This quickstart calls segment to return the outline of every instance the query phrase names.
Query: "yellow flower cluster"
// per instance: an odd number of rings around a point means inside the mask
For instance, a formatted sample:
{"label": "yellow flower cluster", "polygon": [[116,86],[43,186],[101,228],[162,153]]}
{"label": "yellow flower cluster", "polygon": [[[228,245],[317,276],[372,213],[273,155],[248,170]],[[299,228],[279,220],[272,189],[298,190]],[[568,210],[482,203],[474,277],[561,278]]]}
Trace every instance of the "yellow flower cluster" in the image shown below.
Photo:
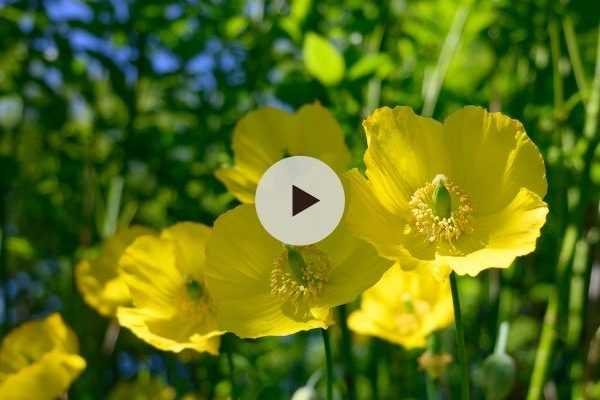
{"label": "yellow flower cluster", "polygon": [[[106,242],[103,253],[92,261],[82,261],[77,270],[77,283],[87,302],[105,316],[116,316],[120,324],[156,348],[178,352],[187,349],[217,354],[220,335],[228,331],[247,338],[290,334],[303,330],[328,327],[332,323],[331,308],[352,301],[364,291],[361,307],[349,316],[349,327],[358,333],[377,336],[407,347],[423,347],[429,334],[452,323],[452,300],[447,279],[448,272],[475,275],[485,268],[507,268],[516,257],[532,251],[548,210],[543,198],[546,186],[543,160],[520,123],[498,113],[489,113],[478,107],[466,107],[451,115],[444,124],[415,115],[409,107],[380,108],[364,121],[368,147],[364,156],[366,171],[348,170],[350,158],[341,127],[324,107],[314,103],[292,113],[269,107],[253,111],[240,120],[233,133],[234,164],[216,171],[216,175],[242,204],[218,217],[212,228],[196,223],[179,223],[158,234],[138,227],[122,230]],[[343,177],[348,207],[341,224],[327,239],[310,246],[284,246],[262,228],[252,203],[259,178],[275,162],[292,155],[306,155],[321,159]]]}
{"label": "yellow flower cluster", "polygon": [[[292,334],[302,330],[328,327],[332,322],[331,309],[363,294],[361,307],[349,316],[349,327],[357,333],[376,336],[409,348],[425,346],[427,335],[452,323],[452,300],[447,279],[449,272],[476,275],[485,268],[507,268],[516,257],[532,252],[549,208],[542,200],[547,190],[543,158],[518,121],[471,106],[454,112],[444,123],[418,116],[408,107],[379,108],[364,121],[368,148],[364,155],[365,171],[349,170],[350,157],[340,126],[326,109],[315,103],[292,113],[268,107],[250,113],[239,121],[233,135],[234,165],[216,171],[216,175],[242,204],[218,217],[213,228],[194,222],[181,222],[158,233],[142,227],[124,228],[106,241],[99,257],[78,264],[75,280],[86,302],[104,316],[111,317],[145,341],[159,349],[178,352],[188,349],[217,354],[221,335],[228,331],[245,338]],[[348,201],[343,221],[329,237],[311,246],[286,246],[269,235],[260,225],[253,203],[257,182],[268,167],[290,154],[320,158],[342,176]],[[76,338],[56,314],[45,320],[27,323],[6,336],[0,349],[0,398],[21,399],[16,392],[21,385],[33,386],[44,381],[41,399],[59,397],[86,365],[77,352]],[[118,389],[116,399],[129,392],[129,385]],[[167,388],[165,398],[173,396]]]}

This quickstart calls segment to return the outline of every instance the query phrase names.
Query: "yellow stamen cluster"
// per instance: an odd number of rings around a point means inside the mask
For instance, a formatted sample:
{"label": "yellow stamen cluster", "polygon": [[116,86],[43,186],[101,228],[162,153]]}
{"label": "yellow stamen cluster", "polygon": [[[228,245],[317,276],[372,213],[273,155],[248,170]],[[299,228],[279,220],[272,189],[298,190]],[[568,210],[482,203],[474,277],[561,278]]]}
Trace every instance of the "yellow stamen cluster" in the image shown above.
{"label": "yellow stamen cluster", "polygon": [[[457,186],[442,175],[437,175],[433,180],[414,192],[409,202],[410,209],[414,218],[414,226],[419,233],[425,236],[430,243],[435,243],[443,241],[451,245],[455,241],[464,233],[468,233],[472,232],[472,216],[473,210],[469,196],[462,191]],[[436,208],[434,202],[434,191],[442,184],[450,195],[451,201],[451,210],[449,216],[442,216],[436,215]]]}
{"label": "yellow stamen cluster", "polygon": [[201,283],[195,280],[190,279],[185,284],[185,290],[180,291],[176,302],[180,311],[185,314],[206,315],[210,309],[209,299]]}
{"label": "yellow stamen cluster", "polygon": [[[321,251],[314,246],[304,246],[287,249],[275,258],[271,275],[270,287],[272,294],[280,297],[296,311],[309,307],[313,304],[315,299],[321,294],[323,287],[327,282],[327,278],[331,269],[328,257]],[[291,260],[290,252],[296,252],[301,258],[299,265],[291,265],[294,260]]]}
{"label": "yellow stamen cluster", "polygon": [[396,314],[395,321],[397,329],[403,335],[410,335],[417,331],[423,322],[423,316],[427,315],[431,312],[431,308],[429,304],[422,300],[414,298],[411,293],[406,292],[401,295],[402,309]]}

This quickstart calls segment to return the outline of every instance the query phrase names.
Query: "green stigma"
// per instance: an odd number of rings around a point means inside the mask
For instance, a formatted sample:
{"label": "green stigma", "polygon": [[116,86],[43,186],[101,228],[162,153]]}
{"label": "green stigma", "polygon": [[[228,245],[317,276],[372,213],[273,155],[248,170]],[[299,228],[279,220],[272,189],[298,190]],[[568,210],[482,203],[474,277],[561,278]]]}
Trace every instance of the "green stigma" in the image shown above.
{"label": "green stigma", "polygon": [[410,298],[405,298],[403,301],[404,310],[409,313],[413,313],[415,312],[415,308],[413,302]]}
{"label": "green stigma", "polygon": [[301,253],[295,248],[291,246],[287,246],[287,255],[288,265],[292,275],[296,280],[298,282],[304,284],[305,278],[304,272],[307,266],[303,257]]}
{"label": "green stigma", "polygon": [[192,299],[196,300],[202,297],[204,292],[204,290],[201,284],[197,281],[192,279],[193,280],[189,280],[186,284],[186,289],[188,294]]}
{"label": "green stigma", "polygon": [[437,217],[442,218],[449,218],[452,213],[452,202],[450,193],[445,185],[446,179],[445,175],[438,175],[433,179],[434,189],[432,196],[432,208],[433,212]]}

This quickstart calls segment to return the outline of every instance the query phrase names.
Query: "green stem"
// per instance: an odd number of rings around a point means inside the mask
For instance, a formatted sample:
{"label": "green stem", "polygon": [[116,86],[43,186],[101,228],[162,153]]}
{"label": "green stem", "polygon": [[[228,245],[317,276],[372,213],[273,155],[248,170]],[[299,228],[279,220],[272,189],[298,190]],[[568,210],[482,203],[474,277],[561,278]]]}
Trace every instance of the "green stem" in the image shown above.
{"label": "green stem", "polygon": [[1,193],[0,196],[0,284],[0,312],[4,314],[0,320],[0,338],[8,329],[8,324],[9,302],[8,296],[6,292],[5,284],[8,278],[7,257],[6,252],[7,232],[6,215],[5,208],[6,210],[5,194]]}
{"label": "green stem", "polygon": [[560,117],[562,119],[563,106],[564,102],[564,96],[562,79],[559,66],[560,54],[560,29],[558,24],[556,21],[552,21],[549,26],[550,48],[552,57],[553,75],[554,105],[555,111]]}
{"label": "green stem", "polygon": [[[436,379],[427,371],[425,371],[426,381],[427,400],[438,400],[440,396],[437,386]],[[429,337],[428,343],[427,350],[430,354],[435,356],[440,354],[442,350],[442,344],[438,332],[433,332]]]}
{"label": "green stem", "polygon": [[507,346],[509,330],[509,324],[507,321],[503,321],[500,326],[497,340],[495,346],[494,352],[497,354],[505,354]]}
{"label": "green stem", "polygon": [[550,361],[556,336],[556,323],[558,312],[558,298],[557,293],[553,291],[549,301],[544,319],[544,323],[539,345],[536,353],[536,357],[530,385],[527,397],[527,400],[539,400],[542,396],[547,371]]}
{"label": "green stem", "polygon": [[232,338],[233,337],[229,336],[226,341],[226,346],[225,344],[227,358],[229,377],[231,388],[231,396],[232,400],[238,399],[238,393],[237,386],[235,382],[235,369],[233,357],[233,352],[234,354],[233,347]]}
{"label": "green stem", "polygon": [[573,68],[576,83],[579,91],[583,99],[587,100],[588,88],[587,80],[585,76],[585,72],[582,64],[577,43],[577,39],[572,18],[570,16],[566,16],[563,21],[563,29],[568,52]]}
{"label": "green stem", "polygon": [[368,375],[370,383],[371,389],[371,400],[379,400],[379,361],[381,356],[380,352],[381,345],[377,338],[372,338],[370,344],[370,355]]}
{"label": "green stem", "polygon": [[342,357],[344,365],[344,380],[346,384],[347,393],[346,394],[349,400],[356,400],[355,372],[354,367],[354,362],[352,350],[352,336],[347,324],[347,310],[345,305],[341,305],[338,309],[338,315],[341,332],[341,345]]}
{"label": "green stem", "polygon": [[[557,284],[550,293],[539,344],[537,349],[536,356],[528,393],[527,400],[537,400],[541,398],[550,362],[557,333],[557,320],[559,312],[560,300],[560,288]],[[572,259],[578,235],[578,229],[573,225],[569,225],[565,231],[556,269],[557,271],[557,282],[561,282],[567,278],[568,267]]]}
{"label": "green stem", "polygon": [[326,383],[327,393],[326,400],[333,400],[333,364],[331,348],[330,342],[329,333],[325,328],[321,330],[322,335],[325,355],[326,361],[326,370],[327,378]]}
{"label": "green stem", "polygon": [[469,387],[469,369],[465,346],[464,333],[458,286],[456,275],[453,271],[450,275],[450,283],[452,295],[455,321],[457,341],[457,347],[458,359],[461,365],[462,374],[461,393],[461,400],[468,400],[470,396]]}
{"label": "green stem", "polygon": [[457,10],[450,28],[443,45],[435,68],[430,78],[428,79],[424,96],[424,104],[421,115],[428,117],[432,116],[439,96],[440,90],[453,57],[457,50],[469,12],[469,6],[463,5]]}
{"label": "green stem", "polygon": [[426,383],[427,399],[430,400],[437,400],[438,398],[437,388],[433,378],[428,374],[426,372]]}

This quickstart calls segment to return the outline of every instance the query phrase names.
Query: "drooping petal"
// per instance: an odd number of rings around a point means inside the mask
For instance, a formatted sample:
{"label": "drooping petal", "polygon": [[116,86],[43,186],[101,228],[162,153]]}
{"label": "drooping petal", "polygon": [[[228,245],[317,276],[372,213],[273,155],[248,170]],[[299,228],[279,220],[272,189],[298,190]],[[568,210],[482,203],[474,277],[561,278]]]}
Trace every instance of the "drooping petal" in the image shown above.
{"label": "drooping petal", "polygon": [[366,174],[370,182],[375,195],[386,209],[397,215],[407,216],[408,203],[415,190],[432,180],[435,175],[442,173],[447,169],[447,154],[443,146],[442,125],[433,119],[418,116],[408,107],[396,107],[392,109],[384,107],[374,111],[363,123],[367,135],[368,147],[364,159],[367,169]]}
{"label": "drooping petal", "polygon": [[483,215],[496,212],[507,205],[517,194],[521,188],[526,188],[543,198],[547,190],[544,162],[540,152],[527,135],[521,123],[500,113],[490,113],[479,107],[470,106],[456,111],[447,118],[444,124],[444,137],[451,164],[450,178],[464,191],[471,196],[476,214]]}
{"label": "drooping petal", "polygon": [[221,215],[215,223],[212,236],[209,240],[207,248],[207,263],[206,280],[208,288],[214,300],[217,317],[221,328],[232,332],[241,337],[254,337],[284,335],[303,330],[326,326],[325,322],[317,319],[301,322],[297,322],[285,315],[282,309],[284,301],[271,293],[270,281],[275,259],[285,250],[282,244],[273,239],[261,226],[253,206],[249,205],[242,205]]}
{"label": "drooping petal", "polygon": [[461,275],[466,274],[473,276],[477,275],[481,270],[489,268],[508,268],[516,257],[530,253],[535,249],[536,241],[544,224],[548,210],[547,204],[542,200],[538,194],[523,188],[507,206],[498,212],[487,216],[478,218],[476,225],[477,234],[487,239],[485,247],[471,252],[462,256],[450,256],[444,255],[436,257],[436,261],[446,263],[456,272]]}

